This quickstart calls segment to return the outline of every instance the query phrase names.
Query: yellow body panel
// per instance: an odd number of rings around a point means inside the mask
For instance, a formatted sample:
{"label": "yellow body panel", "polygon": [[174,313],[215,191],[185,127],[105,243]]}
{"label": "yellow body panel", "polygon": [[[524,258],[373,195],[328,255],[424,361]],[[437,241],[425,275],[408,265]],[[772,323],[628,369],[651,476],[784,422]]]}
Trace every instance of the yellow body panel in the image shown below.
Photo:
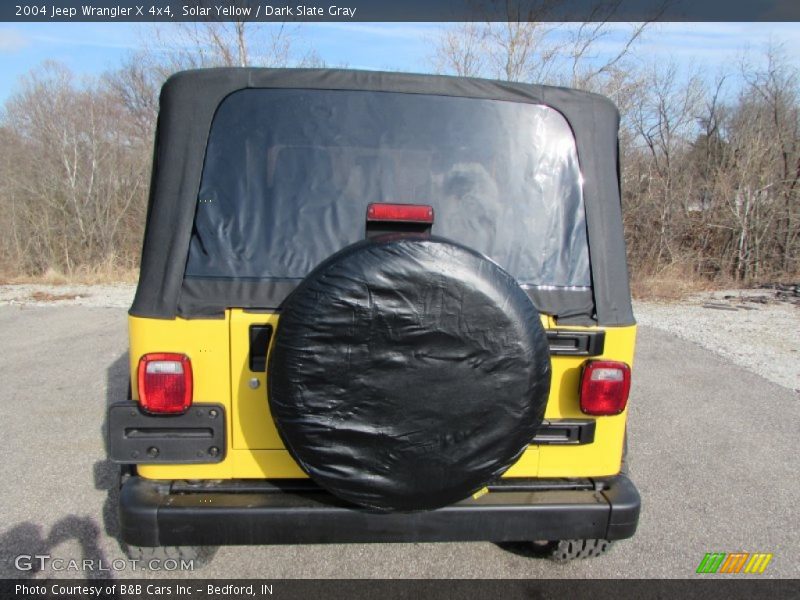
{"label": "yellow body panel", "polygon": [[[591,444],[571,446],[546,445],[539,447],[539,463],[538,477],[577,477],[613,475],[619,473],[627,411],[615,416],[596,417],[595,441]],[[552,379],[550,397],[545,413],[545,419],[570,418],[588,418],[579,408],[579,389],[582,366],[587,359],[582,357],[554,356],[552,360]],[[624,362],[632,367],[635,344],[636,326],[605,328],[604,352],[602,356],[592,357],[592,360],[611,360]],[[590,330],[585,327],[562,327],[561,330]]]}
{"label": "yellow body panel", "polygon": [[[143,354],[155,352],[180,352],[188,355],[192,361],[195,401],[220,403],[225,406],[228,444],[225,458],[221,463],[206,465],[154,465],[137,467],[140,476],[158,479],[298,478],[306,476],[284,448],[270,414],[265,392],[267,383],[265,374],[249,371],[249,325],[262,324],[277,326],[278,314],[248,312],[232,308],[220,319],[163,320],[129,317],[131,378],[134,399],[138,399],[136,372],[139,359]],[[619,472],[626,418],[626,412],[616,416],[597,418],[595,441],[591,444],[575,446],[531,446],[503,477],[583,477],[612,475]],[[581,368],[586,359],[581,357],[553,356],[551,393],[545,414],[546,419],[569,418],[587,418],[579,409],[578,391]],[[604,355],[592,358],[621,361],[632,366],[636,326],[606,329]],[[553,320],[542,316],[543,325],[549,329],[556,327]],[[565,330],[589,330],[583,327],[558,327]],[[259,381],[258,388],[250,387],[251,378]]]}
{"label": "yellow body panel", "polygon": [[[284,447],[273,421],[266,398],[266,374],[262,372],[254,372],[249,369],[249,329],[251,325],[270,325],[275,330],[278,320],[278,314],[251,313],[233,309],[230,313],[231,357],[231,370],[233,429],[233,447],[237,449],[283,449]],[[256,388],[251,387],[249,382],[254,379],[260,383]]]}

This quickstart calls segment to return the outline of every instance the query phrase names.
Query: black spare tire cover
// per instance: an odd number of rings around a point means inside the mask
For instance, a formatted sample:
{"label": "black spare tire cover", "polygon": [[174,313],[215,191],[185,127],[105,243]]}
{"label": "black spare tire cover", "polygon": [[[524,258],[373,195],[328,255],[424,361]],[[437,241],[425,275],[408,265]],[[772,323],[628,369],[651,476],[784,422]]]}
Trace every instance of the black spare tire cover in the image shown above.
{"label": "black spare tire cover", "polygon": [[269,403],[276,426],[289,452],[314,481],[342,499],[374,509],[407,511],[437,508],[468,497],[513,464],[524,451],[541,422],[550,388],[549,346],[537,311],[525,292],[507,272],[481,254],[449,241],[435,238],[389,237],[363,241],[344,249],[317,267],[289,296],[282,307],[269,362]]}

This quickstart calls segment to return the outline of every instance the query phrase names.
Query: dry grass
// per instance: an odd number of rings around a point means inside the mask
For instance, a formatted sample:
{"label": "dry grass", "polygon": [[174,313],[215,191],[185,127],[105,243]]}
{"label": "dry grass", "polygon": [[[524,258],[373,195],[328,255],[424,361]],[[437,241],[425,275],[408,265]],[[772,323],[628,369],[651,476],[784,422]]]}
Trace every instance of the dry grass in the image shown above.
{"label": "dry grass", "polygon": [[77,294],[53,294],[41,291],[37,291],[32,293],[29,297],[29,299],[39,302],[50,302],[62,300],[72,300],[80,296]]}
{"label": "dry grass", "polygon": [[730,281],[712,281],[698,276],[690,270],[680,265],[671,265],[653,273],[634,273],[631,278],[631,289],[632,295],[636,300],[659,301],[677,301],[695,293],[712,290],[730,288],[732,285]]}
{"label": "dry grass", "polygon": [[94,267],[81,267],[68,274],[52,268],[39,275],[0,273],[0,284],[33,284],[56,285],[69,285],[78,284],[91,285],[125,283],[136,283],[138,276],[138,269],[132,268],[124,268],[108,264],[102,264]]}

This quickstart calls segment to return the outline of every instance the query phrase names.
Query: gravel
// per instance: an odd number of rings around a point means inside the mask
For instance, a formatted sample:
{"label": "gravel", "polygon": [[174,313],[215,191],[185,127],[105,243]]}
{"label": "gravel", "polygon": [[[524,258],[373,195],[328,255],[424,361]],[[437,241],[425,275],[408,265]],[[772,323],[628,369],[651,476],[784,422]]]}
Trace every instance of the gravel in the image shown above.
{"label": "gravel", "polygon": [[[774,292],[762,290],[726,290],[699,294],[678,302],[665,303],[634,301],[634,311],[639,324],[659,329],[695,343],[744,368],[759,375],[772,382],[795,391],[800,390],[800,307],[787,302],[774,301]],[[59,285],[17,284],[13,285],[0,285],[0,305],[49,306],[58,305],[106,308],[129,308],[136,288],[134,284],[92,285]]]}
{"label": "gravel", "polygon": [[663,330],[695,343],[768,380],[800,393],[800,307],[787,302],[778,302],[767,297],[765,290],[725,290],[694,295],[682,301],[672,303],[634,302],[634,313],[639,324]]}
{"label": "gravel", "polygon": [[82,285],[8,284],[10,285],[0,285],[0,306],[14,305],[35,306],[85,306],[103,308],[129,308],[132,302],[135,291],[135,284]]}

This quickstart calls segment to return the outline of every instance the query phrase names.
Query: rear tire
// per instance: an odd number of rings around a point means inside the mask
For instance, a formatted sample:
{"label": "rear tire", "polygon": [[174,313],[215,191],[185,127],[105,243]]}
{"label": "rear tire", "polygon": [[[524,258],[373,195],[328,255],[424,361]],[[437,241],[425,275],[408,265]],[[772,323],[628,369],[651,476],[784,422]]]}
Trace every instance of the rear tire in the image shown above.
{"label": "rear tire", "polygon": [[[604,554],[610,549],[612,542],[604,539],[587,539],[585,540],[564,540],[545,542],[533,542],[532,544],[536,555],[548,558],[558,563],[564,563],[579,559],[592,558]],[[624,440],[620,471],[620,475],[629,476],[630,470],[630,461],[628,449],[628,437],[626,431]]]}
{"label": "rear tire", "polygon": [[144,567],[149,569],[149,563],[154,560],[159,562],[158,568],[163,568],[165,561],[177,561],[177,568],[181,569],[181,561],[192,563],[192,569],[198,569],[210,563],[218,547],[213,546],[165,546],[151,547],[133,546],[125,544],[123,548],[129,559],[140,561]]}
{"label": "rear tire", "polygon": [[611,541],[603,539],[588,539],[584,540],[563,540],[551,542],[547,545],[544,551],[547,557],[558,563],[564,563],[579,559],[592,558],[606,553],[611,546]]}

